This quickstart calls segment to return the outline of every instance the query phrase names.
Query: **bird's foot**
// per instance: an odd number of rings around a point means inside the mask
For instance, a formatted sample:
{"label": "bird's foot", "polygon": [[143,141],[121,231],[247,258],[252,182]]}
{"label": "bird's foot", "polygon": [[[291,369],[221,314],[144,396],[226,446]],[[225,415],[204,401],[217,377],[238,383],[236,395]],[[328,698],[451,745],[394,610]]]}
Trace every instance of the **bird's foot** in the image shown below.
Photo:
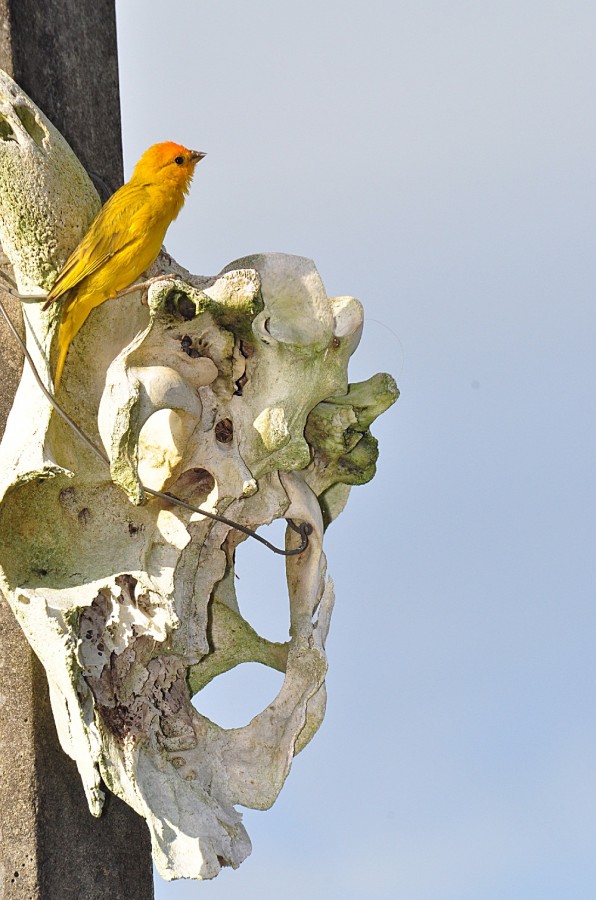
{"label": "bird's foot", "polygon": [[148,305],[148,289],[155,283],[163,281],[169,281],[177,279],[179,276],[173,273],[156,276],[143,282],[137,282],[122,290],[116,294],[114,299],[122,297],[135,292],[142,292],[141,301],[142,305]]}

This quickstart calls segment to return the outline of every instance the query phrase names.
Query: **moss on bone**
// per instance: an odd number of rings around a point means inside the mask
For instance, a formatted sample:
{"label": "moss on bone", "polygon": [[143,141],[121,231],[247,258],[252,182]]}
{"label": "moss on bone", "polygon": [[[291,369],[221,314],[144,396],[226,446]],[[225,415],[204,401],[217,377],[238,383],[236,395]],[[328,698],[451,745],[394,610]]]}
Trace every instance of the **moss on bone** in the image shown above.
{"label": "moss on bone", "polygon": [[367,430],[350,452],[339,457],[335,462],[335,466],[331,467],[334,472],[334,481],[349,485],[361,485],[367,483],[374,477],[376,470],[376,463],[378,459],[378,441]]}
{"label": "moss on bone", "polygon": [[336,459],[341,455],[351,450],[360,439],[362,433],[357,427],[357,418],[352,408],[347,406],[338,406],[332,402],[324,401],[314,408],[308,418],[305,430],[305,436],[309,444],[317,451],[332,459]]}
{"label": "moss on bone", "polygon": [[72,559],[69,552],[71,544],[62,542],[64,533],[60,519],[60,509],[58,502],[59,491],[69,485],[66,475],[50,480],[41,471],[34,477],[17,484],[5,494],[0,507],[0,555],[7,580],[12,586],[56,586],[64,583],[67,573],[72,566]]}
{"label": "moss on bone", "polygon": [[175,286],[168,290],[167,284],[156,293],[154,308],[161,307],[166,312],[175,317],[190,320],[204,313],[210,313],[217,324],[232,331],[236,336],[246,339],[252,336],[252,322],[257,314],[262,311],[264,304],[257,287],[251,291],[246,291],[246,271],[240,270],[237,272],[227,273],[225,277],[225,289],[217,291],[213,296],[208,293],[209,289],[199,290],[184,282],[174,282]]}
{"label": "moss on bone", "polygon": [[326,527],[341,511],[347,499],[346,491],[330,491],[336,485],[360,485],[368,482],[374,477],[378,455],[378,443],[367,427],[398,398],[399,392],[393,378],[386,374],[377,374],[366,381],[350,385],[345,395],[328,398],[313,409],[308,418],[305,431],[305,436],[313,450],[313,460],[305,477],[319,498]]}
{"label": "moss on bone", "polygon": [[2,101],[4,129],[10,129],[10,140],[0,140],[0,241],[13,266],[19,287],[26,292],[34,288],[48,289],[66,257],[80,239],[100,205],[98,196],[89,178],[67,143],[21,89],[5,73],[0,71],[0,97]]}
{"label": "moss on bone", "polygon": [[188,679],[189,688],[192,694],[196,694],[218,675],[244,662],[258,662],[285,673],[289,645],[272,642],[261,637],[246,621],[242,616],[225,604],[213,600],[210,607],[209,640],[212,650],[201,662],[189,668]]}
{"label": "moss on bone", "polygon": [[86,485],[63,474],[50,478],[38,478],[19,484],[6,493],[0,506],[0,557],[8,583],[31,589],[61,589],[109,576],[111,572],[113,550],[104,535],[109,534],[119,543],[122,566],[131,569],[139,568],[138,549],[129,535],[130,503],[121,490],[110,482]]}
{"label": "moss on bone", "polygon": [[336,443],[338,433],[342,429],[364,432],[376,418],[390,407],[399,398],[399,391],[393,378],[385,373],[380,373],[363,382],[350,384],[345,395],[327,398],[312,411],[307,422],[307,437],[314,446],[324,449],[327,442]]}

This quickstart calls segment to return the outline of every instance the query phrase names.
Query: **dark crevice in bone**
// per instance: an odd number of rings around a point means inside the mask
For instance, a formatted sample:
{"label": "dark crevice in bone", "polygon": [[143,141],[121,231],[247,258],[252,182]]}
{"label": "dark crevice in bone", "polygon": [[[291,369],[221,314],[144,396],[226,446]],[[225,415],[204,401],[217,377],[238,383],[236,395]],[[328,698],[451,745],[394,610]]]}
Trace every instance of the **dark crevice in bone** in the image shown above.
{"label": "dark crevice in bone", "polygon": [[16,105],[14,109],[23,126],[31,138],[39,147],[43,146],[44,139],[47,138],[47,132],[39,122],[33,112],[27,106],[21,105]]}
{"label": "dark crevice in bone", "polygon": [[0,114],[0,140],[16,140],[16,137],[12,128],[10,124],[5,117]]}

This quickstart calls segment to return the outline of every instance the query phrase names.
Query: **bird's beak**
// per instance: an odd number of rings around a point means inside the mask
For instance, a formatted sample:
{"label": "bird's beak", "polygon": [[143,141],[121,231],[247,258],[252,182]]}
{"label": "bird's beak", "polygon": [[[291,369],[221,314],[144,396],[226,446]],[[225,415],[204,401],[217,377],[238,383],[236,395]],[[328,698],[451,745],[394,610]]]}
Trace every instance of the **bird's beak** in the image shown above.
{"label": "bird's beak", "polygon": [[190,155],[191,161],[195,162],[196,163],[203,159],[204,158],[206,154],[204,152],[196,151],[191,151]]}

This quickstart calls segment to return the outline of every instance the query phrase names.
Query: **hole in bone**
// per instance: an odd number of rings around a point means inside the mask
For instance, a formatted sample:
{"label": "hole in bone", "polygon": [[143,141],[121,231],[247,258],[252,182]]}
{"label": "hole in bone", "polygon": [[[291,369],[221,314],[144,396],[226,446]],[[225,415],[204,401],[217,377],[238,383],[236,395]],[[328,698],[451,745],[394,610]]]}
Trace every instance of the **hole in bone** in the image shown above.
{"label": "hole in bone", "polygon": [[121,602],[125,602],[136,606],[135,589],[138,582],[136,578],[130,574],[121,574],[115,578],[115,583],[121,590],[120,598]]}
{"label": "hole in bone", "polygon": [[171,487],[172,492],[181,499],[200,505],[200,503],[204,502],[215,486],[215,480],[212,474],[205,469],[197,467],[184,471],[174,483]]}
{"label": "hole in bone", "polygon": [[194,303],[190,297],[185,293],[177,289],[173,289],[168,295],[165,302],[165,310],[171,314],[182,318],[187,321],[196,317],[197,311]]}
{"label": "hole in bone", "polygon": [[236,388],[234,394],[238,396],[242,396],[244,387],[248,383],[248,378],[245,371],[241,376],[235,383]]}
{"label": "hole in bone", "polygon": [[[250,539],[237,546],[235,557],[235,572],[238,577],[234,579],[236,594],[241,614],[257,632],[261,636],[271,641],[286,642],[289,638],[289,602],[285,570],[285,558],[270,552]],[[283,519],[258,528],[258,534],[278,547],[284,547],[286,524]]]}
{"label": "hole in bone", "polygon": [[0,115],[0,140],[17,140],[13,130],[11,126],[4,116]]}
{"label": "hole in bone", "polygon": [[228,417],[216,423],[215,428],[215,436],[217,441],[224,444],[231,443],[233,439],[233,423]]}
{"label": "hole in bone", "polygon": [[197,422],[190,414],[178,410],[163,409],[153,413],[145,423],[139,435],[139,450],[138,473],[143,484],[155,490],[161,490],[175,478],[183,457],[188,438]]}
{"label": "hole in bone", "polygon": [[14,108],[17,115],[26,131],[36,144],[41,147],[44,139],[47,135],[45,130],[37,120],[33,112],[26,105],[17,105]]}
{"label": "hole in bone", "polygon": [[181,349],[183,352],[191,358],[200,358],[200,353],[193,345],[192,338],[188,335],[184,335],[180,341]]}
{"label": "hole in bone", "polygon": [[284,674],[259,663],[242,663],[242,664],[216,677],[192,699],[193,705],[200,713],[224,728],[237,728],[248,724],[254,716],[266,709],[276,697],[283,683]]}

